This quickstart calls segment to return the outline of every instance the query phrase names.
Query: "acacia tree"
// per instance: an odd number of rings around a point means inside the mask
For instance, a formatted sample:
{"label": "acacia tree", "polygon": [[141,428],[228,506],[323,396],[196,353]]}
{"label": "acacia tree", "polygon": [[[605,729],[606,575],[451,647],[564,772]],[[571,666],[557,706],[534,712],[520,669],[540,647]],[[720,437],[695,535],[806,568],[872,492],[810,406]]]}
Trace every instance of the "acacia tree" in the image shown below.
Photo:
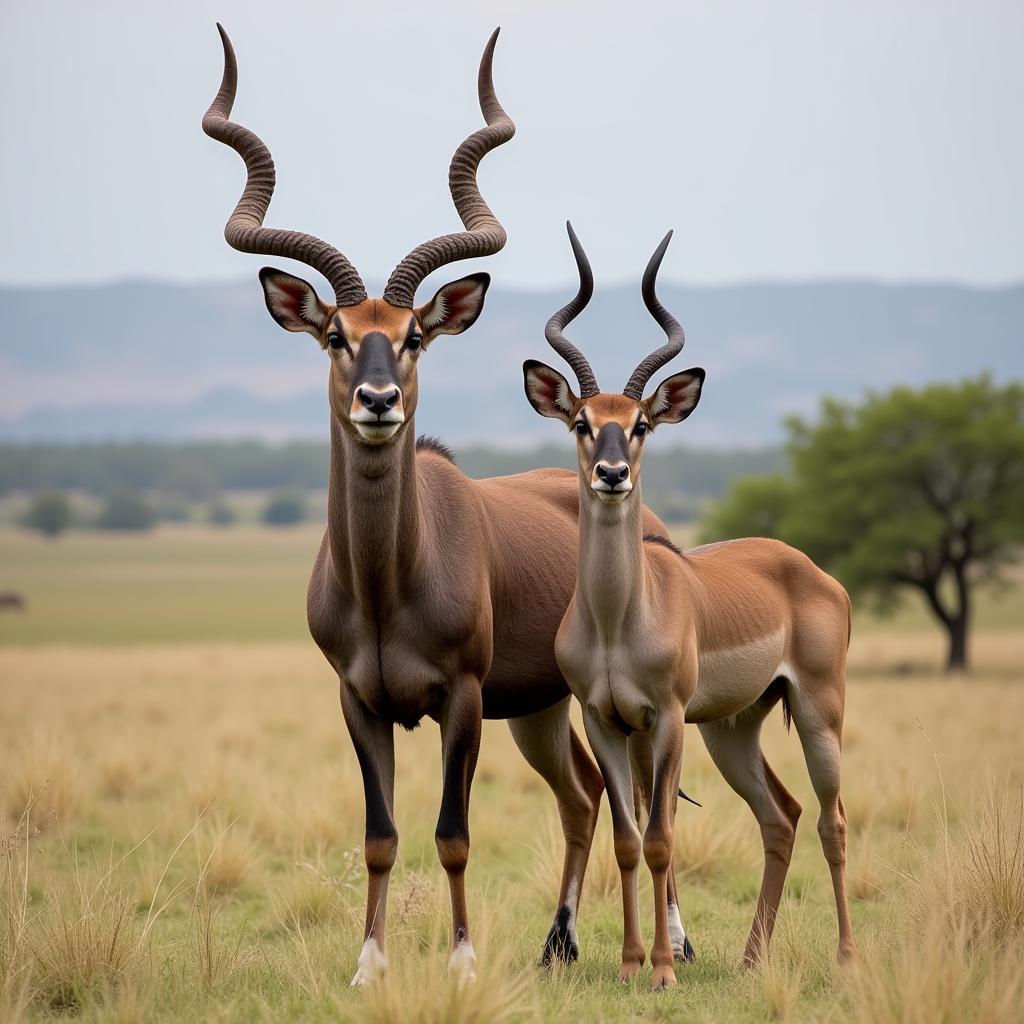
{"label": "acacia tree", "polygon": [[24,526],[37,531],[48,537],[56,537],[71,525],[73,515],[71,503],[62,492],[45,492],[35,496],[22,521]]}
{"label": "acacia tree", "polygon": [[855,406],[827,399],[815,425],[796,419],[788,421],[791,478],[761,481],[760,493],[739,487],[712,515],[707,533],[716,537],[741,535],[755,525],[756,498],[761,498],[760,523],[769,522],[768,532],[801,548],[834,574],[853,592],[869,596],[885,609],[909,590],[917,590],[948,634],[947,670],[960,672],[968,667],[968,639],[975,585],[997,580],[1024,540],[1024,388],[1017,384],[1000,386],[987,376],[954,384],[935,385],[919,390],[899,388]]}

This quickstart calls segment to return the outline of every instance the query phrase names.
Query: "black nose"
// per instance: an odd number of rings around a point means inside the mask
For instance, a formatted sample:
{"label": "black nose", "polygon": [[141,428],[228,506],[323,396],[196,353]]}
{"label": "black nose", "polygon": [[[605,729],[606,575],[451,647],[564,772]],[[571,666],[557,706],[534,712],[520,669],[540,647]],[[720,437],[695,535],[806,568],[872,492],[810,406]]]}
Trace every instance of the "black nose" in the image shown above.
{"label": "black nose", "polygon": [[360,386],[357,390],[356,395],[360,402],[369,410],[379,417],[394,407],[399,397],[399,389],[395,387],[380,391]]}
{"label": "black nose", "polygon": [[620,464],[613,467],[603,462],[596,465],[596,473],[599,479],[613,488],[628,478],[629,474],[629,467],[625,464]]}

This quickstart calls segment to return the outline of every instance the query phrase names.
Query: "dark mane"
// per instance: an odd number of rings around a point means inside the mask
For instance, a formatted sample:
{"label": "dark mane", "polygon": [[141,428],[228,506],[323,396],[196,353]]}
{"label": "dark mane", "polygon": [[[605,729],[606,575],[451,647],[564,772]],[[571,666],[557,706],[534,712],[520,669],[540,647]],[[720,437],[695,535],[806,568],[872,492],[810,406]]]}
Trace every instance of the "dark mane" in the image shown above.
{"label": "dark mane", "polygon": [[454,454],[447,444],[435,436],[421,435],[416,441],[415,447],[417,452],[424,451],[428,451],[436,453],[450,462],[454,465],[456,461]]}
{"label": "dark mane", "polygon": [[667,548],[678,555],[683,555],[682,550],[669,539],[667,537],[657,534],[644,534],[643,541],[649,543],[657,544]]}

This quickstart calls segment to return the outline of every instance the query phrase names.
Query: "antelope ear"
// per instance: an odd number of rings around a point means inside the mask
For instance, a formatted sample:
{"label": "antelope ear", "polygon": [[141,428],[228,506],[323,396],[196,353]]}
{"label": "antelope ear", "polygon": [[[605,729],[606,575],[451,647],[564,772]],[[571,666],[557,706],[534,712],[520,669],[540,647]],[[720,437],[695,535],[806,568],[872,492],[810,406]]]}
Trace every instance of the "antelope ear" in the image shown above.
{"label": "antelope ear", "polygon": [[441,334],[457,335],[468,329],[480,315],[490,280],[489,273],[476,273],[443,286],[428,303],[414,310],[424,332],[424,343],[428,343],[435,337]]}
{"label": "antelope ear", "polygon": [[302,279],[273,268],[263,267],[259,274],[269,312],[275,321],[286,330],[294,332],[305,331],[320,339],[330,313],[330,308],[320,300],[312,286]]}
{"label": "antelope ear", "polygon": [[527,398],[536,411],[546,417],[560,419],[568,425],[572,419],[578,399],[562,374],[543,363],[535,360],[527,360],[523,365],[525,390]]}
{"label": "antelope ear", "polygon": [[688,417],[697,406],[705,377],[704,368],[692,368],[666,378],[645,402],[649,418],[652,424],[673,423],[679,422]]}

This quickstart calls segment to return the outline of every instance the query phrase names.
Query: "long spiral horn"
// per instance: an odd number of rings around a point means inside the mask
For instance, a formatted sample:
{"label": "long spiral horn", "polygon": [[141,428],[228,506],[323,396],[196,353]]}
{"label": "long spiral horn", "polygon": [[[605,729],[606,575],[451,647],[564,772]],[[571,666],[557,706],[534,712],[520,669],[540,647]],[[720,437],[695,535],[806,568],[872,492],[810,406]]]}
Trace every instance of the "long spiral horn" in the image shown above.
{"label": "long spiral horn", "polygon": [[669,231],[651,257],[642,279],[642,294],[646,307],[667,335],[666,343],[644,359],[634,371],[623,391],[624,395],[637,400],[642,399],[644,389],[653,373],[677,355],[683,347],[685,340],[684,330],[677,320],[666,310],[657,297],[655,289],[657,274],[673,233]]}
{"label": "long spiral horn", "polygon": [[391,304],[400,307],[412,307],[417,287],[427,275],[442,266],[463,259],[491,255],[503,249],[507,239],[506,231],[482,197],[477,180],[478,165],[487,153],[511,139],[516,128],[496,98],[492,80],[492,62],[495,45],[500,29],[496,29],[485,47],[478,74],[478,100],[487,125],[469,136],[456,150],[449,168],[449,186],[452,199],[466,230],[437,237],[418,246],[397,265],[389,279],[382,298]]}
{"label": "long spiral horn", "polygon": [[545,328],[545,338],[551,346],[571,367],[579,383],[581,399],[592,397],[600,392],[593,370],[581,351],[563,333],[564,328],[588,305],[593,293],[593,275],[587,256],[571,224],[568,220],[566,226],[572,248],[576,261],[580,283],[577,295],[549,319]]}
{"label": "long spiral horn", "polygon": [[236,93],[237,81],[237,64],[232,45],[223,27],[217,23],[224,50],[224,70],[220,90],[203,118],[202,127],[207,135],[233,148],[244,159],[247,175],[244,190],[225,227],[224,234],[228,244],[240,251],[285,257],[300,261],[322,273],[334,288],[337,304],[341,306],[356,305],[367,298],[366,290],[355,268],[341,252],[317,237],[297,231],[265,228],[263,224],[275,187],[276,174],[271,152],[251,130],[229,120]]}

